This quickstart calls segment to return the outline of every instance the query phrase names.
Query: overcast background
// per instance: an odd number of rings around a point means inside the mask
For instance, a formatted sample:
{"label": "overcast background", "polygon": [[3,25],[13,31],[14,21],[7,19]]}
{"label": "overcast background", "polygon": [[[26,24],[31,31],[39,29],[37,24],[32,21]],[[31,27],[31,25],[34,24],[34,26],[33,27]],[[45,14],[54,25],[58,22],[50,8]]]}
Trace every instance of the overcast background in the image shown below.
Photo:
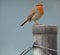
{"label": "overcast background", "polygon": [[[21,22],[25,20],[25,19],[28,15],[31,10],[35,5],[36,3],[41,2],[44,4],[44,8],[45,12],[44,16],[38,21],[39,23],[48,25],[49,24],[57,24],[58,28],[57,42],[57,46],[59,50],[60,48],[60,33],[59,35],[60,31],[60,22],[59,24],[60,20],[60,0],[0,0],[0,55],[19,55],[22,51],[23,50],[28,47],[32,45],[32,36],[33,38],[32,31],[32,24],[33,26],[34,22],[29,23],[24,25],[24,27],[20,27]],[[32,55],[32,51],[27,54],[28,55]],[[60,53],[57,54],[60,55]]]}

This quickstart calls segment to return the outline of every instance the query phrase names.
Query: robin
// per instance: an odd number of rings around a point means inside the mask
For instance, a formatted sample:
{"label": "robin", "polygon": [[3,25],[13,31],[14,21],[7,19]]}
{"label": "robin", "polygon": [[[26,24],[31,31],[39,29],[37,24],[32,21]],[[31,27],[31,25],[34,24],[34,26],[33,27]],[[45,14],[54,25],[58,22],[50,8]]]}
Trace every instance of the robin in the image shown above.
{"label": "robin", "polygon": [[41,3],[37,3],[35,6],[34,10],[33,8],[32,10],[29,14],[27,18],[21,25],[22,26],[29,21],[29,22],[34,21],[37,25],[37,19],[38,21],[41,17],[41,15],[42,17],[44,13],[43,4]]}

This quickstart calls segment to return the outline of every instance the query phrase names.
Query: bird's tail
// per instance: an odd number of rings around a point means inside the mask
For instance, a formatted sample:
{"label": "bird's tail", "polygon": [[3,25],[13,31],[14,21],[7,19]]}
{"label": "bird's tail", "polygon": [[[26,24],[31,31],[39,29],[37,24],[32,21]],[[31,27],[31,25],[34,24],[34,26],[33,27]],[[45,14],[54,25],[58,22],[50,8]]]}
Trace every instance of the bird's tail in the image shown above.
{"label": "bird's tail", "polygon": [[22,27],[26,22],[27,24],[28,19],[24,21],[21,25]]}

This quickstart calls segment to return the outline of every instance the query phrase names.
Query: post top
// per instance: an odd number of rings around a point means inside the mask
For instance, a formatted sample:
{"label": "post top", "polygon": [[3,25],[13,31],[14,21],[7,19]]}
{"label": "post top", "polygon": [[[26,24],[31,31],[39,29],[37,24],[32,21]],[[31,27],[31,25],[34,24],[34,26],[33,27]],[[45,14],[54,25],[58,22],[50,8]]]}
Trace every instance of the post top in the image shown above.
{"label": "post top", "polygon": [[53,24],[54,25],[50,25],[40,24],[34,24],[32,28],[32,33],[35,34],[57,34],[57,25]]}

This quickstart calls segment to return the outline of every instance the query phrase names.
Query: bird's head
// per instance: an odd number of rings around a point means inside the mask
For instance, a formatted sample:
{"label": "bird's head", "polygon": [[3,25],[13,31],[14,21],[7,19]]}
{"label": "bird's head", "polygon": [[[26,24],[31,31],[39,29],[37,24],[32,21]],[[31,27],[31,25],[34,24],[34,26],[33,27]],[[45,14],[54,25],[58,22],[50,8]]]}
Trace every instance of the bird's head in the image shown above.
{"label": "bird's head", "polygon": [[41,3],[37,3],[36,6],[43,6],[43,4]]}

